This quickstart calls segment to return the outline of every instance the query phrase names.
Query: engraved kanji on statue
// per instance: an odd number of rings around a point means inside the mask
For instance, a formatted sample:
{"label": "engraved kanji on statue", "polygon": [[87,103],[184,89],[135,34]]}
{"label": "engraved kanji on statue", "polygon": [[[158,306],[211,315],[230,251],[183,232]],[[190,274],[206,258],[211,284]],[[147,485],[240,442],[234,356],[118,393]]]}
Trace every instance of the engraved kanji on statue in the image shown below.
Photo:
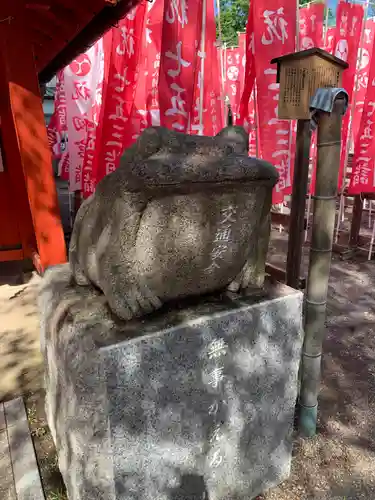
{"label": "engraved kanji on statue", "polygon": [[230,205],[229,206],[224,208],[221,212],[223,216],[223,218],[221,222],[221,224],[231,223],[235,223],[236,221],[235,214],[236,216],[236,210],[234,206]]}
{"label": "engraved kanji on statue", "polygon": [[227,343],[222,339],[218,339],[211,342],[208,347],[208,355],[209,359],[217,359],[221,357],[226,355],[227,351]]}
{"label": "engraved kanji on statue", "polygon": [[226,227],[223,227],[219,228],[215,236],[215,242],[221,242],[226,241],[226,242],[230,241],[232,231],[230,226]]}
{"label": "engraved kanji on statue", "polygon": [[215,390],[219,387],[221,383],[224,378],[224,373],[223,375],[224,368],[222,367],[215,367],[209,374],[209,385],[211,385]]}
{"label": "engraved kanji on statue", "polygon": [[223,460],[223,458],[220,450],[216,450],[213,455],[210,461],[210,466],[214,468],[220,466]]}

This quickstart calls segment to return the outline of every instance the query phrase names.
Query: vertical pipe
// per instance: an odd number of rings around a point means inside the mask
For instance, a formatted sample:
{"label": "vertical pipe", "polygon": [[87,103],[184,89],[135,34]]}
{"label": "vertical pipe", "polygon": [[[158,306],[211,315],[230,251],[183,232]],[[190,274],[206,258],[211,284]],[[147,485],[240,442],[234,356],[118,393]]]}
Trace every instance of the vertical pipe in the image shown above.
{"label": "vertical pipe", "polygon": [[218,22],[219,40],[222,47],[222,32],[221,19],[221,15],[220,0],[216,0],[217,15],[218,21]]}
{"label": "vertical pipe", "polygon": [[224,64],[224,51],[223,44],[221,41],[219,50],[220,60],[221,81],[221,111],[223,119],[223,124],[225,121],[225,85]]}
{"label": "vertical pipe", "polygon": [[337,223],[335,233],[335,243],[339,242],[338,241],[339,234],[342,216],[342,213],[344,209],[343,204],[343,200],[344,200],[343,196],[340,195],[339,210],[337,219]]}
{"label": "vertical pipe", "polygon": [[325,23],[324,30],[325,28],[324,35],[324,48],[328,47],[327,46],[328,38],[328,27],[329,9],[329,4],[328,0],[325,0],[325,6],[326,10]]}
{"label": "vertical pipe", "polygon": [[68,189],[69,210],[69,219],[71,232],[73,229],[74,220],[73,213],[73,208],[71,194],[70,190]]}
{"label": "vertical pipe", "polygon": [[256,157],[258,158],[260,157],[259,144],[259,139],[258,132],[259,134],[258,117],[257,98],[257,94],[256,81],[254,81],[253,91],[254,107],[254,112],[255,132],[255,137],[256,145],[255,143],[256,149]]}
{"label": "vertical pipe", "polygon": [[[281,203],[280,212],[281,213],[285,212],[284,211],[284,203]],[[279,224],[279,233],[281,233],[283,228],[282,224]]]}
{"label": "vertical pipe", "polygon": [[225,82],[227,77],[226,74],[227,76],[227,66],[226,68],[227,60],[226,56],[227,52],[227,43],[224,43],[224,61],[223,59],[224,66],[224,70]]}
{"label": "vertical pipe", "polygon": [[342,115],[345,109],[346,100],[338,98],[335,102],[331,114],[320,112],[318,119],[317,165],[313,215],[312,236],[305,306],[305,336],[302,357],[302,370],[300,400],[300,430],[304,436],[310,437],[316,434],[318,394],[320,383],[322,346],[325,330],[326,307],[336,212],[336,201],[338,185],[338,177],[340,161]]}
{"label": "vertical pipe", "polygon": [[374,242],[375,234],[375,223],[374,221],[372,232],[370,246],[369,250],[368,259],[370,261],[372,257],[373,246]]}
{"label": "vertical pipe", "polygon": [[368,221],[369,229],[371,229],[371,225],[372,213],[372,200],[369,200],[369,214]]}
{"label": "vertical pipe", "polygon": [[309,225],[311,210],[311,194],[309,194],[307,208],[306,226],[305,232],[305,236],[304,241],[306,242],[308,238]]}
{"label": "vertical pipe", "polygon": [[299,4],[299,0],[296,0],[296,51],[297,53],[300,49],[300,36],[299,23],[300,19],[299,8],[300,8]]}
{"label": "vertical pipe", "polygon": [[220,48],[219,49],[220,59],[221,81],[221,87],[222,109],[222,115],[224,118],[225,114],[224,94],[225,90],[224,81],[225,81],[224,70],[224,62],[223,45],[222,34],[221,15],[220,0],[215,0],[217,12],[219,39]]}
{"label": "vertical pipe", "polygon": [[203,135],[203,120],[204,98],[204,92],[205,84],[204,80],[205,68],[206,55],[205,50],[206,50],[205,46],[206,38],[206,26],[207,8],[206,4],[207,0],[202,0],[202,17],[201,40],[201,45],[200,49],[201,53],[200,84],[200,91],[199,114],[199,123],[200,127],[199,131],[199,135]]}

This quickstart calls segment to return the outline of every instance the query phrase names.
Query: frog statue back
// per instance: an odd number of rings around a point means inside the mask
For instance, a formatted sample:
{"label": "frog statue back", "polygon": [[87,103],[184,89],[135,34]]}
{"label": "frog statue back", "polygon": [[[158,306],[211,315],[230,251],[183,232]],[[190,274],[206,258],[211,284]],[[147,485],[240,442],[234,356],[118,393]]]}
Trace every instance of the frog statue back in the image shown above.
{"label": "frog statue back", "polygon": [[268,163],[248,156],[248,137],[243,128],[231,127],[224,129],[215,137],[191,136],[170,131],[161,127],[153,127],[145,130],[136,143],[124,152],[118,169],[104,178],[98,185],[95,193],[82,204],[75,221],[70,248],[70,262],[75,282],[83,286],[93,285],[102,290],[112,311],[121,318],[127,320],[152,312],[171,300],[213,292],[227,288],[234,291],[251,286],[259,287],[263,285],[266,255],[268,247],[272,190],[278,179],[277,170]]}

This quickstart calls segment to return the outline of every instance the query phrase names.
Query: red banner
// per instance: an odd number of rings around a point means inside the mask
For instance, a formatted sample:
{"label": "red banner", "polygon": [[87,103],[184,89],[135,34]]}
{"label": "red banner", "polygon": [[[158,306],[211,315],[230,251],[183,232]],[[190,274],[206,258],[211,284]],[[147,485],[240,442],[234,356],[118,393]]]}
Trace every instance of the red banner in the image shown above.
{"label": "red banner", "polygon": [[316,47],[323,47],[323,36],[324,14],[325,5],[321,3],[319,4],[309,4],[308,6],[304,7],[299,10],[299,50],[307,50]]}
{"label": "red banner", "polygon": [[238,120],[238,124],[243,126],[252,136],[249,140],[249,147],[252,143],[252,154],[257,148],[253,149],[257,140],[256,136],[257,132],[255,125],[254,127],[255,121],[256,111],[255,107],[256,105],[254,85],[255,81],[255,70],[254,47],[254,15],[253,2],[250,3],[247,25],[246,28],[246,35],[244,51],[243,64],[245,61],[244,78],[244,83],[240,103]]}
{"label": "red banner", "polygon": [[85,154],[82,169],[82,193],[85,198],[93,194],[96,184],[96,176],[93,169],[97,146],[97,128],[99,123],[102,100],[102,95],[104,79],[104,71],[105,59],[103,43],[103,39],[99,39],[95,45],[95,58],[94,77],[92,81],[92,90],[94,93],[94,98],[91,107],[88,111],[87,116],[87,136]]}
{"label": "red banner", "polygon": [[241,94],[241,80],[243,77],[241,73],[243,72],[242,60],[243,52],[238,48],[225,49],[225,94],[231,107],[233,115],[233,123],[237,124]]}
{"label": "red banner", "polygon": [[202,16],[202,0],[191,2],[188,9],[186,0],[165,0],[162,40],[161,60],[159,85],[160,117],[161,125],[185,133],[189,128],[189,118],[193,105],[195,76],[198,60],[197,54],[200,44]]}
{"label": "red banner", "polygon": [[375,142],[374,138],[375,134],[375,64],[372,64],[370,69],[367,92],[360,125],[358,137],[355,147],[351,178],[349,188],[349,194],[359,194],[363,192],[375,192],[375,186],[374,164],[375,158]]}
{"label": "red banner", "polygon": [[291,161],[291,129],[290,122],[286,120],[278,120],[278,113],[279,85],[276,81],[277,70],[275,65],[270,64],[271,59],[295,51],[296,29],[296,10],[294,1],[269,0],[266,8],[262,0],[254,0],[253,4],[254,12],[254,32],[255,62],[257,85],[258,116],[259,130],[259,151],[262,158],[274,164],[279,173],[280,178],[273,194],[273,203],[282,203],[284,189],[291,185],[290,171]]}
{"label": "red banner", "polygon": [[248,116],[246,121],[244,121],[244,126],[245,130],[249,133],[249,156],[258,157],[258,140],[257,136],[258,132],[257,120],[256,103],[255,94],[256,96],[256,89],[254,88],[251,94],[250,100],[248,104]]}
{"label": "red banner", "polygon": [[[335,49],[335,55],[349,64],[349,68],[343,72],[343,87],[348,92],[349,98],[349,107],[351,104],[357,65],[358,51],[362,30],[362,25],[364,10],[362,6],[357,4],[343,3],[339,3],[337,10],[336,26]],[[348,136],[349,124],[351,116],[350,111],[345,114],[343,119],[342,130],[342,139],[339,179],[339,189],[343,181],[343,175],[345,168],[345,164],[347,160]]]}
{"label": "red banner", "polygon": [[59,176],[65,180],[69,180],[69,159],[67,129],[68,131],[67,120],[67,110],[64,77],[64,70],[58,72],[56,78],[55,101],[54,100],[55,108],[47,129],[51,148],[52,150],[54,159],[58,160],[58,170]]}
{"label": "red banner", "polygon": [[366,22],[363,37],[362,47],[358,50],[358,57],[360,60],[357,76],[355,95],[356,103],[355,111],[352,117],[352,143],[356,144],[357,139],[364,105],[369,81],[369,73],[372,60],[372,52],[375,35],[375,23],[373,19],[368,19]]}
{"label": "red banner", "polygon": [[223,123],[223,126],[226,126],[227,116],[227,112],[225,102],[225,75],[224,54],[224,50],[220,43],[216,49],[217,51],[216,58],[220,76],[220,88],[221,96],[220,109],[221,123]]}
{"label": "red banner", "polygon": [[336,29],[335,27],[329,27],[326,32],[324,36],[324,42],[325,50],[333,55],[335,47]]}
{"label": "red banner", "polygon": [[206,1],[202,3],[205,8],[202,19],[202,25],[206,28],[201,33],[196,75],[193,111],[192,109],[189,134],[206,135],[215,135],[222,129],[221,96],[221,77],[219,63],[217,56],[216,31],[216,27],[213,2]]}
{"label": "red banner", "polygon": [[206,107],[207,111],[206,118],[203,131],[205,135],[217,135],[224,126],[223,115],[223,104],[224,98],[221,85],[221,70],[217,56],[216,39],[216,28],[214,18],[212,15],[212,32],[215,33],[215,42],[213,36],[211,36],[211,43],[207,50],[207,59],[206,63],[207,73],[205,77],[205,98],[207,103]]}
{"label": "red banner", "polygon": [[64,70],[64,79],[66,94],[67,118],[69,145],[69,158],[70,162],[69,177],[69,189],[72,191],[81,191],[83,184],[83,167],[86,150],[88,131],[88,121],[89,115],[94,105],[96,97],[96,82],[99,70],[98,65],[98,54],[97,47],[100,42],[98,42],[85,53],[80,55],[68,66]]}
{"label": "red banner", "polygon": [[[299,10],[299,46],[300,50],[307,50],[316,47],[324,47],[323,31],[324,21],[324,14],[325,4],[309,4],[308,6],[304,7]],[[313,134],[311,139],[310,156],[312,167],[312,177],[309,188],[312,193],[314,189],[314,185],[316,162],[316,134]],[[293,132],[291,163],[292,178],[293,178],[296,144],[296,124],[293,124]],[[292,186],[288,189],[286,189],[285,194],[290,194],[292,191]]]}
{"label": "red banner", "polygon": [[124,149],[132,144],[134,132],[131,119],[133,108],[139,68],[139,57],[142,44],[142,34],[144,26],[145,4],[140,4],[131,11],[119,22],[118,26],[106,34],[104,40],[104,48],[107,60],[104,70],[103,101],[100,119],[101,125],[96,137],[96,145],[101,145],[94,161],[95,183],[103,177],[117,168]]}
{"label": "red banner", "polygon": [[58,158],[58,153],[56,150],[56,145],[58,144],[57,133],[57,120],[56,113],[53,113],[48,124],[47,128],[47,132],[48,142],[52,152],[54,158]]}
{"label": "red banner", "polygon": [[164,12],[164,2],[161,0],[148,3],[148,10],[146,24],[146,49],[147,73],[145,93],[146,97],[146,108],[148,112],[148,126],[156,126],[160,125],[159,83],[160,64],[161,56],[162,32]]}
{"label": "red banner", "polygon": [[[128,123],[131,131],[131,143],[135,141],[148,126],[147,92],[149,83],[152,77],[153,71],[150,67],[149,54],[149,45],[152,44],[151,35],[151,31],[148,27],[150,20],[150,13],[155,4],[154,2],[147,2],[147,11],[144,17],[144,25],[140,41],[139,58],[135,90],[134,97],[134,101]],[[157,5],[163,5],[159,1]]]}
{"label": "red banner", "polygon": [[147,2],[147,10],[144,20],[144,26],[141,43],[141,47],[139,61],[139,74],[130,121],[132,134],[131,138],[134,142],[147,127],[160,125],[160,119],[159,96],[158,88],[159,84],[160,60],[164,6],[163,0],[159,0],[152,2]]}
{"label": "red banner", "polygon": [[224,126],[222,113],[224,98],[222,84],[222,80],[221,69],[217,55],[216,22],[213,1],[206,0],[207,7],[206,26],[206,48],[205,71],[204,83],[205,87],[205,104],[207,112],[203,131],[205,135],[217,135]]}

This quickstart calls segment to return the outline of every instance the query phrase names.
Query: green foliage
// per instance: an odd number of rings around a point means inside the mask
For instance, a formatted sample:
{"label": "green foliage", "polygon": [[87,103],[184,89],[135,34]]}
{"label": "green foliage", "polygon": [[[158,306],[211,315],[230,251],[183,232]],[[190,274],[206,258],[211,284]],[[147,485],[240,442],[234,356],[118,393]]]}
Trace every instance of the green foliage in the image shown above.
{"label": "green foliage", "polygon": [[[220,17],[222,33],[222,41],[224,42],[229,46],[233,46],[238,45],[238,32],[242,32],[246,30],[246,25],[248,16],[249,4],[249,0],[220,0],[220,10],[221,14]],[[218,39],[219,37],[219,31],[218,33]]]}
{"label": "green foliage", "polygon": [[[220,19],[222,35],[222,42],[226,43],[229,46],[238,46],[238,32],[242,32],[246,31],[246,25],[248,16],[249,4],[249,0],[220,0]],[[335,22],[335,13],[329,8],[328,23],[330,25]],[[299,5],[302,6],[310,2],[308,0],[300,0]],[[219,21],[217,17],[217,36],[220,40],[219,25]]]}

